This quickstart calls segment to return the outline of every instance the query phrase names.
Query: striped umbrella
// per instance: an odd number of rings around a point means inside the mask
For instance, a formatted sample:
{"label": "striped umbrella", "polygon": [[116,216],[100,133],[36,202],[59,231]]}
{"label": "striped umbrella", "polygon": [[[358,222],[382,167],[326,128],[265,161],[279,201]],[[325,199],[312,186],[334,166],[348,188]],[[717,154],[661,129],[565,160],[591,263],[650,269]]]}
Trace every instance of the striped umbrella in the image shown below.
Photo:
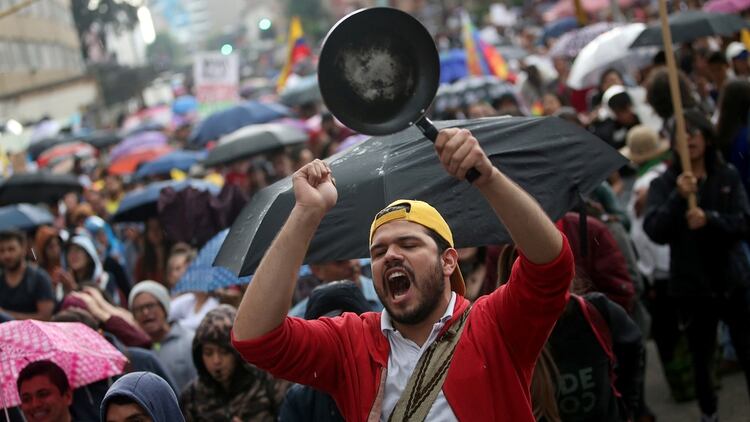
{"label": "striped umbrella", "polygon": [[144,147],[133,151],[126,155],[122,155],[110,163],[107,171],[112,174],[123,175],[128,175],[134,173],[140,165],[146,162],[154,160],[173,151],[173,148],[167,145],[160,145],[162,146],[150,147]]}
{"label": "striped umbrella", "polygon": [[93,146],[87,143],[78,141],[76,142],[70,142],[57,145],[43,152],[37,159],[37,164],[41,167],[45,167],[54,165],[62,160],[72,157],[81,158],[87,158],[94,157],[97,152]]}

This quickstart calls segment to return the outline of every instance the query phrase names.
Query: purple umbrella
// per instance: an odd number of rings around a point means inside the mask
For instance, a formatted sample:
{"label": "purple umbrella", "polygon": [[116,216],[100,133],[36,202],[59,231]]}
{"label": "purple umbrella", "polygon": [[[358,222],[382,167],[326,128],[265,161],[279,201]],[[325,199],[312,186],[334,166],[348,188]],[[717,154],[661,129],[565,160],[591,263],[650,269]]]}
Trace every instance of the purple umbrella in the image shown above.
{"label": "purple umbrella", "polygon": [[704,11],[720,13],[738,13],[747,9],[750,8],[750,0],[709,0],[703,7]]}
{"label": "purple umbrella", "polygon": [[167,144],[167,136],[161,132],[155,131],[150,131],[148,132],[141,132],[126,138],[114,147],[110,153],[109,158],[111,162],[122,156],[127,155],[136,150],[151,147],[162,146]]}
{"label": "purple umbrella", "polygon": [[602,34],[619,25],[619,24],[607,22],[599,22],[580,29],[565,33],[559,39],[552,47],[549,52],[549,57],[568,57],[573,58],[589,43]]}

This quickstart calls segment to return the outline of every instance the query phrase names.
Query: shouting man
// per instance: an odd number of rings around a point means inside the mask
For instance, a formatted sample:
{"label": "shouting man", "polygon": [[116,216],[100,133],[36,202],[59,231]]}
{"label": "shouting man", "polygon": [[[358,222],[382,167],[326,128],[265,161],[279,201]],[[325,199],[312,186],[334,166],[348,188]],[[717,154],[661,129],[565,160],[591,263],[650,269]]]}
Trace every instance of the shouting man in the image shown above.
{"label": "shouting man", "polygon": [[533,421],[529,395],[529,384],[537,356],[566,303],[573,272],[573,256],[566,240],[537,204],[527,193],[494,167],[469,130],[442,129],[435,144],[442,165],[453,176],[464,181],[468,169],[475,168],[482,175],[474,182],[522,251],[508,283],[490,295],[480,298],[472,306],[463,296],[465,289],[451,230],[437,210],[422,201],[397,200],[375,216],[370,232],[370,248],[374,285],[385,308],[382,313],[346,314],[341,316],[310,321],[286,317],[297,272],[319,223],[337,201],[335,182],[327,163],[317,160],[298,170],[292,178],[296,202],[291,214],[261,262],[239,308],[233,331],[233,344],[247,360],[278,377],[308,385],[331,394],[347,421],[421,420],[440,421],[465,420],[490,420]]}

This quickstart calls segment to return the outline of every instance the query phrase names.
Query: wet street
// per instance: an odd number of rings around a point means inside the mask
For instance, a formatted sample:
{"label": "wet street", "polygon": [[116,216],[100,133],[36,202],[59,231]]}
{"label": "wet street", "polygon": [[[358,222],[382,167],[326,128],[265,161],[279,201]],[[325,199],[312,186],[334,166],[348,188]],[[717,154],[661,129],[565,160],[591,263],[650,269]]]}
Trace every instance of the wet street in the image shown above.
{"label": "wet street", "polygon": [[[691,422],[700,420],[700,413],[696,401],[677,403],[671,398],[667,383],[663,375],[654,342],[650,341],[647,348],[648,356],[648,366],[646,376],[646,394],[649,406],[656,415],[659,422]],[[719,399],[719,416],[721,422],[745,422],[750,421],[750,403],[747,399],[742,372],[736,372],[721,378],[722,388],[718,391]]]}

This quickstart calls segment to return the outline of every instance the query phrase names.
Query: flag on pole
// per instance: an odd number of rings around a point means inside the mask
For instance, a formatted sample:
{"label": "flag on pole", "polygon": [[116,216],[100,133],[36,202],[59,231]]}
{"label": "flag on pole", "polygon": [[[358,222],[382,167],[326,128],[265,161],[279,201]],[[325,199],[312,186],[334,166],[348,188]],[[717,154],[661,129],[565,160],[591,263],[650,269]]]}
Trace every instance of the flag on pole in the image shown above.
{"label": "flag on pole", "polygon": [[464,10],[462,13],[462,38],[466,55],[466,64],[469,75],[490,75],[495,76],[502,80],[507,80],[511,82],[515,82],[515,75],[508,70],[507,64],[502,56],[495,47],[481,39],[478,31],[474,26],[468,14]]}
{"label": "flag on pole", "polygon": [[302,26],[299,17],[295,16],[291,18],[287,48],[287,58],[284,66],[279,76],[277,83],[277,92],[281,92],[284,87],[289,76],[292,72],[294,65],[306,58],[311,56],[312,52],[304,37]]}
{"label": "flag on pole", "polygon": [[583,7],[581,0],[573,0],[574,7],[576,20],[577,20],[578,24],[582,27],[588,24],[588,16],[586,12]]}

